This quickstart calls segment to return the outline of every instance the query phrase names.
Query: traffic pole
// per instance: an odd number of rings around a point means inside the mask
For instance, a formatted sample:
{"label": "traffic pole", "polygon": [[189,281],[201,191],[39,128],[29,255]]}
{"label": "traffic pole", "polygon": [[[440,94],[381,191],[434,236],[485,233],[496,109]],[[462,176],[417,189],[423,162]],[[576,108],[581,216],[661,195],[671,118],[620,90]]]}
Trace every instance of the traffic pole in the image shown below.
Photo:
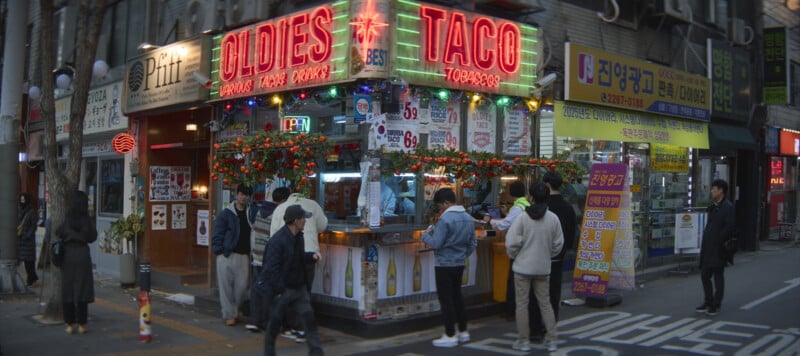
{"label": "traffic pole", "polygon": [[138,299],[139,303],[139,341],[142,343],[148,343],[152,341],[151,320],[151,308],[150,285],[151,266],[149,262],[143,261],[140,265],[139,273],[140,277],[140,291]]}

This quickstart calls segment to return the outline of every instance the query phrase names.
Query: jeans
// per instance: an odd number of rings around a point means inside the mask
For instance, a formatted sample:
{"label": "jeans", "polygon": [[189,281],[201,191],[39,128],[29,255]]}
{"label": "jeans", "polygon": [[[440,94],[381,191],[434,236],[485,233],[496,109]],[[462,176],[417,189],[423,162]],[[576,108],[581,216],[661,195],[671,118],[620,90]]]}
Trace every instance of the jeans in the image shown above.
{"label": "jeans", "polygon": [[309,350],[309,355],[323,355],[323,352],[315,318],[310,303],[310,297],[306,288],[301,287],[299,288],[287,288],[282,294],[274,296],[270,310],[270,320],[265,338],[264,355],[271,356],[275,355],[275,340],[280,331],[282,321],[286,312],[294,312],[301,317]]}
{"label": "jeans", "polygon": [[516,322],[520,341],[528,341],[530,337],[529,313],[530,291],[532,286],[536,301],[542,313],[542,317],[547,331],[546,340],[554,342],[557,338],[556,323],[554,313],[550,304],[549,291],[549,276],[529,276],[515,273],[516,315],[517,313]]}
{"label": "jeans", "polygon": [[[712,306],[716,308],[719,308],[724,295],[724,267],[719,267],[715,268],[703,268],[701,271],[701,279],[704,291],[704,301],[707,306]],[[713,287],[712,284],[712,276],[713,278]]]}
{"label": "jeans", "polygon": [[[293,330],[303,331],[302,324],[303,326],[302,316],[292,311],[287,311],[284,319],[283,326],[284,330],[295,329]],[[306,290],[310,295],[313,282],[315,275],[315,264],[306,264],[305,267]]]}
{"label": "jeans", "polygon": [[458,323],[458,331],[462,332],[467,330],[467,319],[461,288],[462,275],[464,271],[464,266],[445,267],[437,266],[435,269],[435,277],[438,297],[443,317],[446,335],[451,337],[455,335],[455,324]]}
{"label": "jeans", "polygon": [[81,302],[73,303],[63,303],[63,312],[64,320],[65,324],[73,324],[77,322],[78,324],[83,325],[87,324],[88,314],[88,302]]}

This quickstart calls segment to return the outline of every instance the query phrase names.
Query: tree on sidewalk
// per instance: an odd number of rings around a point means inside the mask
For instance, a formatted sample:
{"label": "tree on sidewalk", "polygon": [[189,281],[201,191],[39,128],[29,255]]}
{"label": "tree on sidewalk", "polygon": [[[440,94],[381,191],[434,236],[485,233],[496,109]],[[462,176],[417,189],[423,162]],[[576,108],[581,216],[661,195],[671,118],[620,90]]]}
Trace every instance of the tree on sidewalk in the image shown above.
{"label": "tree on sidewalk", "polygon": [[[42,91],[41,109],[45,130],[45,167],[51,207],[49,211],[53,230],[63,222],[69,193],[78,187],[81,171],[84,120],[88,93],[91,82],[98,41],[106,6],[106,0],[69,0],[67,6],[77,6],[76,33],[75,40],[73,84],[74,91],[71,100],[71,109],[69,115],[69,131],[68,156],[65,169],[59,168],[55,128],[55,111],[54,80],[48,75],[43,76],[41,85]],[[53,13],[53,0],[40,0],[40,58],[41,68],[45,71],[55,67],[55,51],[53,37],[54,32]],[[52,288],[44,314],[44,318],[50,320],[62,320],[61,271],[57,268],[51,268],[55,288]]]}

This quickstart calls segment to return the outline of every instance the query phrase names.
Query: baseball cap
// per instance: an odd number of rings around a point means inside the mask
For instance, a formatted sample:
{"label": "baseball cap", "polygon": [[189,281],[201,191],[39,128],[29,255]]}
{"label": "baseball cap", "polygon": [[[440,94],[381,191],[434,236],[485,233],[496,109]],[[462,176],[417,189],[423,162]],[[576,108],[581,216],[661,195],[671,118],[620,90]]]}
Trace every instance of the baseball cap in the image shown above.
{"label": "baseball cap", "polygon": [[304,210],[300,205],[291,205],[286,209],[284,217],[284,223],[289,224],[300,218],[310,218],[312,215],[312,213]]}

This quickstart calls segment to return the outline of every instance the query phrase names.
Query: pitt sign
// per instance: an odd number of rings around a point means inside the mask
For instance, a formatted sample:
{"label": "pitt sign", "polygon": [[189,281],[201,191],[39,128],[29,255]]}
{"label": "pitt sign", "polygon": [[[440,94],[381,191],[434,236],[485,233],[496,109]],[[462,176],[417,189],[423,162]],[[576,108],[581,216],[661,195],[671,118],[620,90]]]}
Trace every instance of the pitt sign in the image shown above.
{"label": "pitt sign", "polygon": [[212,99],[221,99],[255,95],[313,86],[345,80],[348,74],[346,70],[347,56],[345,45],[336,45],[346,43],[348,39],[347,2],[338,2],[333,4],[320,6],[309,10],[262,22],[235,30],[216,37],[212,60],[218,64],[211,78],[218,82],[218,90],[211,93]]}
{"label": "pitt sign", "polygon": [[538,30],[534,27],[484,15],[403,0],[399,0],[396,5],[397,13],[395,27],[396,55],[392,56],[394,63],[394,75],[406,79],[409,83],[518,96],[529,96],[536,80],[536,71],[539,60]]}

